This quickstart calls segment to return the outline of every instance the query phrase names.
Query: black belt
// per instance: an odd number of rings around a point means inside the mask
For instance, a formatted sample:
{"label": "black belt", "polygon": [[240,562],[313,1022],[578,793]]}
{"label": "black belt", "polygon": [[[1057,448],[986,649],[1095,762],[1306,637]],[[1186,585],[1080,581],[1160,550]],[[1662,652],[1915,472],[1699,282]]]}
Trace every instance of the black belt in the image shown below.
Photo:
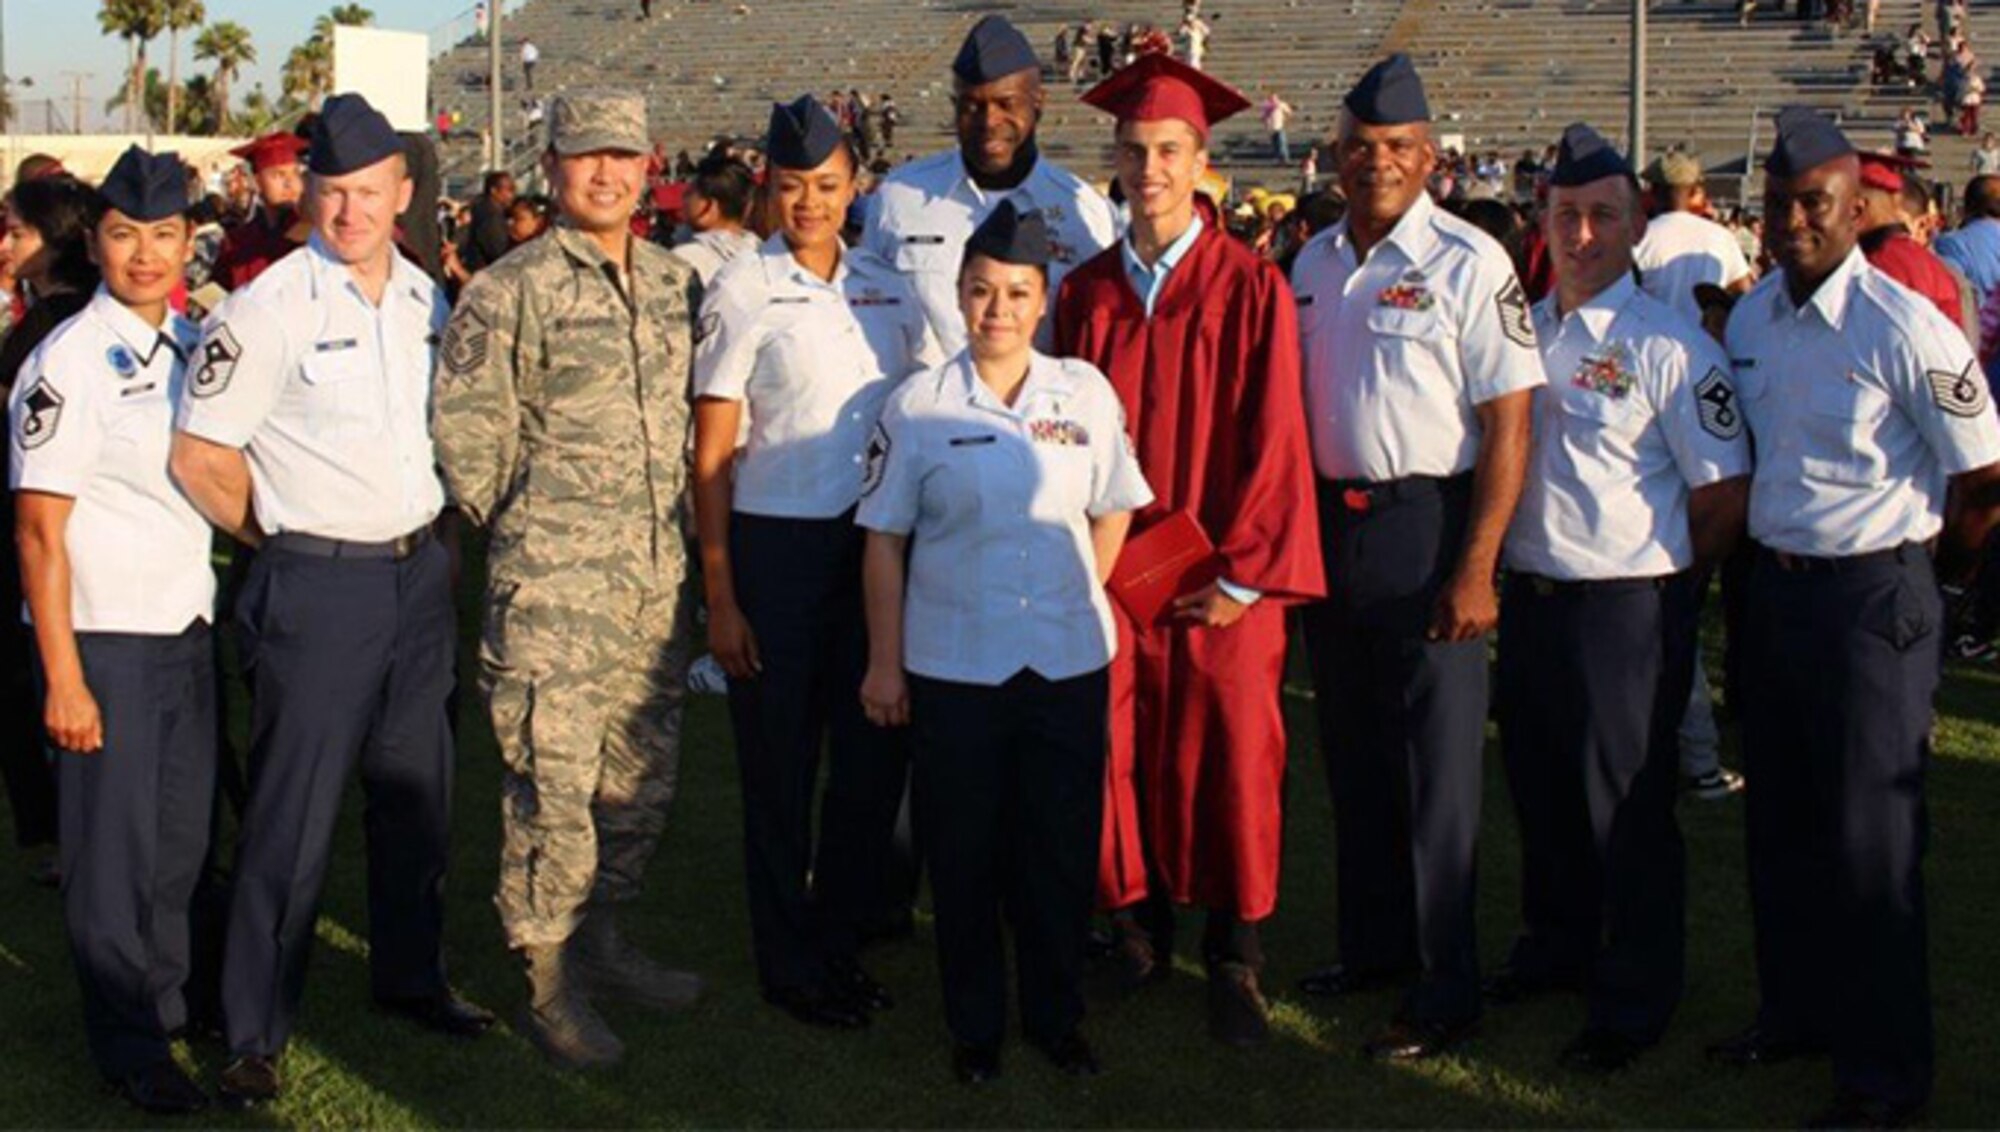
{"label": "black belt", "polygon": [[1520,571],[1511,571],[1510,576],[1518,579],[1539,596],[1552,596],[1556,594],[1601,591],[1613,592],[1629,590],[1664,589],[1675,575],[1664,575],[1649,577],[1630,577],[1603,579],[1561,579]]}
{"label": "black belt", "polygon": [[396,538],[380,542],[367,542],[331,539],[304,533],[284,532],[267,537],[264,544],[265,548],[294,552],[317,557],[339,559],[403,561],[432,541],[433,533],[430,526],[426,525]]}
{"label": "black belt", "polygon": [[1817,573],[1832,574],[1858,571],[1877,567],[1888,562],[1907,563],[1913,554],[1929,552],[1919,543],[1906,543],[1896,547],[1849,556],[1815,556],[1794,554],[1763,546],[1759,547],[1760,554],[1783,572],[1801,574]]}
{"label": "black belt", "polygon": [[1436,496],[1470,482],[1471,473],[1462,473],[1448,477],[1413,476],[1392,480],[1376,481],[1352,479],[1322,481],[1324,488],[1345,512],[1363,514],[1387,504]]}

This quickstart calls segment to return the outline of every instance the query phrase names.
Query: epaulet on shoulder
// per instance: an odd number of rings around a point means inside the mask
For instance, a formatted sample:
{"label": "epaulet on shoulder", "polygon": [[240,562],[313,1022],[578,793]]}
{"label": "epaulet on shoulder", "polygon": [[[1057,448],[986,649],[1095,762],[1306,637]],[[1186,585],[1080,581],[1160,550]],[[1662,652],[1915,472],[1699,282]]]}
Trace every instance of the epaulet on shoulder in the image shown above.
{"label": "epaulet on shoulder", "polygon": [[1504,258],[1511,264],[1511,258],[1503,245],[1484,230],[1440,207],[1433,210],[1431,220],[1432,228],[1439,238],[1480,255],[1496,255]]}
{"label": "epaulet on shoulder", "polygon": [[74,346],[80,346],[88,350],[91,344],[87,342],[78,342],[77,337],[87,333],[84,327],[91,308],[88,305],[56,326],[37,346],[34,352],[39,354],[46,360],[53,359],[61,352]]}
{"label": "epaulet on shoulder", "polygon": [[745,254],[735,257],[721,264],[705,289],[708,295],[738,296],[747,295],[754,289],[760,291],[768,285],[761,256]]}
{"label": "epaulet on shoulder", "polygon": [[894,168],[882,181],[881,190],[910,186],[937,174],[939,170],[960,159],[955,149],[947,149],[939,152],[912,160]]}

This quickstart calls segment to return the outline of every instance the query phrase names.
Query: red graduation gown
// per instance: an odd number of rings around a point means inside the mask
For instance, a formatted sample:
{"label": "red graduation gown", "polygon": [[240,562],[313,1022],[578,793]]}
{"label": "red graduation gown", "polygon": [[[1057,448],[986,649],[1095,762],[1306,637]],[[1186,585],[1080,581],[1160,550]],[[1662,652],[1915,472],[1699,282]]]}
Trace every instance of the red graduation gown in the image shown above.
{"label": "red graduation gown", "polygon": [[287,208],[280,215],[281,226],[272,226],[268,211],[260,206],[255,214],[226,231],[212,271],[213,280],[226,289],[233,291],[246,286],[272,265],[303,245],[303,241],[291,238],[289,230],[297,223],[297,213]]}
{"label": "red graduation gown", "polygon": [[1963,326],[1960,294],[1956,280],[1938,257],[1915,240],[1904,226],[1896,223],[1867,233],[1860,239],[1864,256],[1873,267],[1927,298],[1956,326]]}
{"label": "red graduation gown", "polygon": [[1191,510],[1226,561],[1224,578],[1265,595],[1228,629],[1137,627],[1118,610],[1119,648],[1111,670],[1111,726],[1099,887],[1100,905],[1112,909],[1136,903],[1148,894],[1148,863],[1172,899],[1260,921],[1273,911],[1277,895],[1286,739],[1279,698],[1286,648],[1285,608],[1325,594],[1305,415],[1295,300],[1282,274],[1223,232],[1213,213],[1204,209],[1205,229],[1170,275],[1149,319],[1129,280],[1119,245],[1105,250],[1068,276],[1057,301],[1057,352],[1090,361],[1108,375],[1122,402],[1140,466],[1158,499],[1135,517],[1134,533],[1179,510]]}

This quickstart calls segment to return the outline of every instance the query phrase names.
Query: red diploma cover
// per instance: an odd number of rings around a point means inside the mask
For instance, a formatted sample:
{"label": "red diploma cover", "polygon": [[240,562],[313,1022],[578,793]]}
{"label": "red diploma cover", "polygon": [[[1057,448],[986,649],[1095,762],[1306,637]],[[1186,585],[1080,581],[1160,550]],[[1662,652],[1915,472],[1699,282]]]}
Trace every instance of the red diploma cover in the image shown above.
{"label": "red diploma cover", "polygon": [[1164,622],[1175,599],[1196,592],[1221,577],[1224,563],[1212,542],[1188,510],[1178,511],[1130,539],[1125,545],[1106,588],[1138,626],[1155,626]]}

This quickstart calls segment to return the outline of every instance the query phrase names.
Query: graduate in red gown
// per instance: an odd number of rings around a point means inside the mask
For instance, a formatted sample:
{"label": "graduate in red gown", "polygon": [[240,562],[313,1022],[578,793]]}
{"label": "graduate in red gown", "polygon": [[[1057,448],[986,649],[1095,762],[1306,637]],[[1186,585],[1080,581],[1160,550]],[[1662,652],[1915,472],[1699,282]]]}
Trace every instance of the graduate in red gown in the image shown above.
{"label": "graduate in red gown", "polygon": [[1209,1030],[1232,1045],[1260,1042],[1269,1030],[1257,976],[1263,960],[1256,925],[1274,911],[1278,883],[1286,738],[1279,698],[1286,647],[1286,606],[1324,595],[1293,294],[1280,273],[1229,236],[1195,186],[1206,169],[1209,126],[1250,105],[1239,93],[1166,56],[1146,56],[1083,96],[1118,119],[1116,168],[1132,216],[1128,236],[1075,271],[1061,288],[1056,317],[1058,352],[1091,361],[1108,375],[1122,400],[1140,464],[1159,498],[1135,518],[1133,539],[1178,511],[1191,514],[1220,554],[1220,579],[1178,599],[1158,624],[1137,625],[1120,609],[1120,649],[1112,669],[1111,731],[1099,902],[1114,913],[1126,977],[1137,987],[1170,970],[1174,904],[1198,905],[1209,912],[1203,947],[1209,973]]}
{"label": "graduate in red gown", "polygon": [[1861,153],[1861,196],[1864,211],[1860,247],[1870,265],[1927,298],[1956,325],[1964,327],[1962,302],[1957,280],[1942,260],[1913,236],[1904,221],[1903,199],[1906,173],[1922,166],[1917,160],[1882,153]]}
{"label": "graduate in red gown", "polygon": [[310,229],[296,211],[304,190],[302,155],[307,143],[291,132],[281,132],[265,136],[231,150],[231,154],[249,161],[261,202],[249,217],[226,231],[213,271],[214,282],[232,291],[248,284],[275,262],[303,245]]}

